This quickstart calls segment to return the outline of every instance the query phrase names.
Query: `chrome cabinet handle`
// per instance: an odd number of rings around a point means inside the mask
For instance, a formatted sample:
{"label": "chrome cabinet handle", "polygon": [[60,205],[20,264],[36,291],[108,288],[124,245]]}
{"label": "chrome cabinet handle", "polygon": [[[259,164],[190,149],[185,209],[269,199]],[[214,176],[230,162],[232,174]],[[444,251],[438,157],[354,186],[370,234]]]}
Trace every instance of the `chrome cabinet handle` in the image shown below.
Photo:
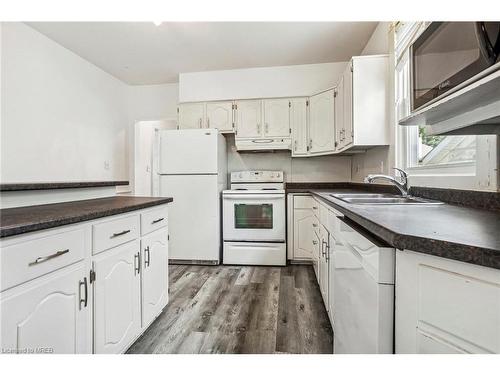
{"label": "chrome cabinet handle", "polygon": [[124,235],[131,232],[131,230],[124,230],[124,231],[116,233],[114,233],[109,237],[112,238],[113,238]]}
{"label": "chrome cabinet handle", "polygon": [[158,218],[160,219],[153,220],[151,223],[151,224],[155,224],[164,220],[164,218]]}
{"label": "chrome cabinet handle", "polygon": [[202,120],[200,117],[199,122],[199,127],[201,130],[202,126]]}
{"label": "chrome cabinet handle", "polygon": [[312,240],[313,245],[317,245],[319,243],[315,240]]}
{"label": "chrome cabinet handle", "polygon": [[315,223],[312,224],[313,227],[317,227],[318,225]]}
{"label": "chrome cabinet handle", "polygon": [[326,245],[326,243],[323,239],[322,242],[322,246],[321,244],[322,254],[324,256],[326,256],[326,250],[324,245]]}
{"label": "chrome cabinet handle", "polygon": [[136,275],[140,273],[140,265],[141,261],[140,256],[140,252],[137,252],[134,256],[134,264],[135,268],[134,269],[134,275]]}
{"label": "chrome cabinet handle", "polygon": [[309,142],[309,149],[312,149],[312,139],[310,139]]}
{"label": "chrome cabinet handle", "polygon": [[148,255],[147,256],[144,262],[145,266],[148,267],[149,267],[150,263],[150,247],[148,246],[144,249],[144,253]]}
{"label": "chrome cabinet handle", "polygon": [[297,151],[297,140],[295,140],[294,143],[294,151]]}
{"label": "chrome cabinet handle", "polygon": [[[79,308],[81,311],[81,306],[83,302],[85,308],[86,306],[87,308],[88,298],[88,292],[87,279],[85,276],[83,281],[79,281],[79,289],[80,297],[79,304]],[[82,284],[84,287],[84,297],[82,300],[81,295],[81,288]]]}
{"label": "chrome cabinet handle", "polygon": [[317,210],[319,208],[316,206],[311,207],[315,210]]}
{"label": "chrome cabinet handle", "polygon": [[36,258],[36,260],[28,264],[29,266],[33,266],[47,261],[54,258],[58,257],[65,254],[69,252],[69,249],[64,249],[66,250],[62,250],[58,251],[55,253],[47,256],[41,257]]}
{"label": "chrome cabinet handle", "polygon": [[257,125],[257,133],[260,134],[261,132],[261,125],[259,122]]}
{"label": "chrome cabinet handle", "polygon": [[269,129],[269,125],[266,121],[265,126],[265,134],[267,134]]}
{"label": "chrome cabinet handle", "polygon": [[210,128],[210,121],[208,117],[207,118],[207,128]]}

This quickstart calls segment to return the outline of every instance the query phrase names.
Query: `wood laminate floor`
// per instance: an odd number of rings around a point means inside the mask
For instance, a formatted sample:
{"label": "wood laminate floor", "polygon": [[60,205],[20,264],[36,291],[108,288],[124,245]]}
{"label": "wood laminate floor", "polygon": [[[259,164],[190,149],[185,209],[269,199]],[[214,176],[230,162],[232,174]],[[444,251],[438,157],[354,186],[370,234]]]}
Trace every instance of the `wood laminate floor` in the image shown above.
{"label": "wood laminate floor", "polygon": [[284,267],[214,266],[169,265],[169,280],[170,284],[169,303],[163,312],[141,337],[129,348],[128,353],[327,353],[332,353],[333,341],[332,330],[312,267],[307,265],[291,265]]}

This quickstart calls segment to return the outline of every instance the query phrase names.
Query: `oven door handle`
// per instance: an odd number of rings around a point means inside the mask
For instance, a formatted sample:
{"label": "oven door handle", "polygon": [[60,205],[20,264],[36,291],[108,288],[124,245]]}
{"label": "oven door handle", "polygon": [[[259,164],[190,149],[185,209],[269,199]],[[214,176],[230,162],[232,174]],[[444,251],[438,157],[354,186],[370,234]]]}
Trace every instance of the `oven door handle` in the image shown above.
{"label": "oven door handle", "polygon": [[284,194],[275,195],[271,194],[260,194],[254,195],[236,194],[234,195],[225,195],[222,199],[229,200],[239,200],[237,201],[246,200],[267,200],[280,199],[284,199]]}

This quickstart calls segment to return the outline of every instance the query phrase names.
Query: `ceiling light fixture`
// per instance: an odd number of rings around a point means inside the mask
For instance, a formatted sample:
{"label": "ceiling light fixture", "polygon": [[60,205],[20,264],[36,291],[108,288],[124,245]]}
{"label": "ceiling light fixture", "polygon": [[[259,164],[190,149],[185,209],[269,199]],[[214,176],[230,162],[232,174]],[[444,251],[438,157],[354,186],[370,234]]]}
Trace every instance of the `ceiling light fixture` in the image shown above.
{"label": "ceiling light fixture", "polygon": [[156,26],[160,26],[162,23],[162,21],[153,21],[154,25]]}

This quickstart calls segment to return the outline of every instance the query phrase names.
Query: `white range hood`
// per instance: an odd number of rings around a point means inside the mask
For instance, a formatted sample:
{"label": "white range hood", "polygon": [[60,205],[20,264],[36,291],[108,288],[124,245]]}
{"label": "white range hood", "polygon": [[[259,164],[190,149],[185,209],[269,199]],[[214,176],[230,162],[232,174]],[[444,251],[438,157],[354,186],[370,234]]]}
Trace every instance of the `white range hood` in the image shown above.
{"label": "white range hood", "polygon": [[236,139],[235,141],[236,151],[258,151],[262,152],[266,151],[283,150],[291,150],[291,138],[270,138],[268,139]]}

